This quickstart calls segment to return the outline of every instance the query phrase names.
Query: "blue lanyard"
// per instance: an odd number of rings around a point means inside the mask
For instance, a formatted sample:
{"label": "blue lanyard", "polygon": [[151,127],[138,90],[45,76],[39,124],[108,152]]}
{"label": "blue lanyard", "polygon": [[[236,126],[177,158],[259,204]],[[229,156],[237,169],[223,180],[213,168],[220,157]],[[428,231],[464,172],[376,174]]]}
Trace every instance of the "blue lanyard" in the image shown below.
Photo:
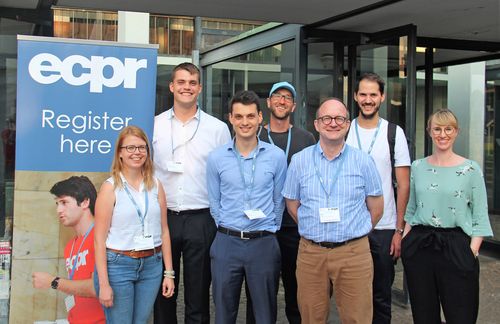
{"label": "blue lanyard", "polygon": [[69,273],[68,274],[70,280],[72,280],[76,271],[77,264],[79,255],[82,247],[87,237],[94,226],[94,223],[92,223],[87,231],[84,235],[76,255],[74,263],[72,261],[73,251],[75,242],[79,238],[75,238],[73,242],[69,257],[69,260],[71,265],[71,269]]}
{"label": "blue lanyard", "polygon": [[135,207],[137,212],[137,214],[140,220],[142,228],[142,232],[143,236],[145,235],[144,226],[144,222],[147,215],[148,209],[148,194],[147,190],[144,190],[145,202],[145,209],[144,216],[142,213],[138,205],[131,194],[127,187],[127,183],[126,185],[125,183],[124,188],[129,198]]}
{"label": "blue lanyard", "polygon": [[251,195],[253,191],[254,181],[255,177],[256,163],[256,158],[259,151],[259,146],[256,147],[255,152],[253,155],[252,160],[252,171],[251,175],[250,182],[248,185],[245,180],[243,164],[240,154],[236,148],[235,143],[234,141],[233,144],[233,152],[238,162],[239,169],[242,180],[244,185],[245,191],[245,209],[251,209],[250,207]]}
{"label": "blue lanyard", "polygon": [[[377,136],[379,132],[381,123],[381,119],[379,119],[375,133],[373,136],[371,143],[367,152],[369,154],[370,154],[372,150]],[[362,148],[359,134],[358,129],[358,122],[356,118],[355,125],[355,130],[357,138],[358,146],[359,149],[362,150]]]}
{"label": "blue lanyard", "polygon": [[178,145],[179,146],[174,147],[174,143],[173,138],[174,137],[173,130],[173,121],[172,121],[174,117],[173,115],[174,111],[172,107],[172,116],[170,120],[171,126],[171,148],[172,158],[173,158],[175,150],[178,148],[183,146],[190,142],[195,136],[196,135],[199,128],[200,123],[201,119],[201,112],[199,108],[198,107],[197,118],[197,125],[195,130],[192,136],[188,140],[183,143]]}
{"label": "blue lanyard", "polygon": [[[292,135],[291,134],[291,127],[289,127],[288,132],[287,140],[287,144],[285,152],[285,154],[288,160],[289,149],[290,151],[291,139]],[[272,132],[270,124],[269,124],[267,129],[268,137],[269,140],[271,144],[275,145],[273,140],[271,136],[271,132]]]}
{"label": "blue lanyard", "polygon": [[319,146],[319,142],[317,145],[316,143],[316,148],[313,152],[313,158],[315,170],[317,176],[320,182],[321,186],[327,197],[327,204],[330,200],[330,198],[333,191],[333,188],[338,179],[339,174],[344,162],[345,162],[345,158],[344,158],[348,150],[348,145],[344,144],[344,150],[338,158],[339,162],[331,181],[331,186],[329,191],[327,190],[325,181],[324,180],[319,171],[318,164],[316,160],[317,156],[316,151],[320,152]]}

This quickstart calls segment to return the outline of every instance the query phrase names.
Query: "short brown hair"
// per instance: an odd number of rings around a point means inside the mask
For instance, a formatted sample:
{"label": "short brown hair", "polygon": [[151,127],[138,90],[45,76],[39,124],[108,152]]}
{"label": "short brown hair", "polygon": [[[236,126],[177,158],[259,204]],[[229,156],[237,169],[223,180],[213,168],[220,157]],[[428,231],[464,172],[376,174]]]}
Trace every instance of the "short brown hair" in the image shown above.
{"label": "short brown hair", "polygon": [[198,82],[201,83],[200,78],[200,72],[199,68],[195,65],[191,63],[187,62],[183,62],[185,63],[181,63],[174,67],[173,71],[172,72],[172,82],[174,81],[176,72],[180,70],[184,70],[188,72],[192,75],[198,75]]}
{"label": "short brown hair", "polygon": [[366,80],[371,82],[375,82],[378,84],[380,93],[383,95],[384,94],[385,82],[378,74],[371,72],[368,73],[364,73],[360,78],[358,82],[356,83],[354,91],[356,94],[359,90],[359,85],[361,81]]}

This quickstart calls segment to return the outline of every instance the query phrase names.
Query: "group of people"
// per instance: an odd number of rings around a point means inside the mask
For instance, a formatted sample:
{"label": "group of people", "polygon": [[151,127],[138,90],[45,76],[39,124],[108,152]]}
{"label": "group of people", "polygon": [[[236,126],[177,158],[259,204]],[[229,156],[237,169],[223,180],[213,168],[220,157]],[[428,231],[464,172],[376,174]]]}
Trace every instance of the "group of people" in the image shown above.
{"label": "group of people", "polygon": [[479,164],[453,153],[453,144],[459,132],[458,121],[450,110],[439,110],[429,118],[427,130],[436,148],[431,156],[411,163],[405,135],[402,129],[379,116],[379,108],[385,99],[383,79],[373,73],[362,75],[353,94],[360,113],[353,121],[345,104],[335,97],[324,100],[316,111],[314,126],[319,135],[318,143],[311,133],[291,124],[291,115],[296,107],[296,91],[289,82],[273,84],[267,100],[270,117],[268,125],[261,126],[263,118],[260,98],[252,91],[240,91],[230,100],[228,117],[234,133],[233,139],[226,124],[204,112],[196,102],[201,91],[200,72],[192,63],[182,63],[173,69],[170,91],[174,94],[174,106],[156,117],[151,144],[141,128],[133,126],[124,127],[117,140],[110,178],[105,181],[98,194],[87,177],[73,177],[56,183],[52,189],[61,223],[74,228],[77,236],[66,245],[65,255],[68,280],[41,272],[33,272],[34,288],[54,288],[69,295],[65,300],[70,323],[147,323],[150,314],[154,312],[154,323],[177,323],[176,315],[181,259],[186,323],[209,323],[210,285],[215,306],[215,323],[236,323],[242,285],[245,281],[247,300],[247,323],[275,323],[277,319],[277,293],[281,274],[285,295],[285,313],[290,323],[326,323],[333,293],[342,323],[391,323],[391,287],[394,280],[394,264],[401,255],[406,273],[414,323],[441,323],[440,308],[448,323],[473,323],[477,320],[479,291],[479,265],[477,258],[483,237],[491,235],[484,182]]}

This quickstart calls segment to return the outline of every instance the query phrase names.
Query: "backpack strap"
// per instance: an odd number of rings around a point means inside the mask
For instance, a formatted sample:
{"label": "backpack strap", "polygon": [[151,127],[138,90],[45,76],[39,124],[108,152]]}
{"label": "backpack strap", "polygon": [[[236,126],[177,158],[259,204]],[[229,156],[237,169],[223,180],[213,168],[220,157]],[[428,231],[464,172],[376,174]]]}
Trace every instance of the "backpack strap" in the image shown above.
{"label": "backpack strap", "polygon": [[396,134],[397,126],[395,123],[389,122],[388,121],[388,125],[387,138],[389,146],[390,156],[392,171],[392,181],[395,193],[396,193],[397,182],[395,174],[395,154]]}

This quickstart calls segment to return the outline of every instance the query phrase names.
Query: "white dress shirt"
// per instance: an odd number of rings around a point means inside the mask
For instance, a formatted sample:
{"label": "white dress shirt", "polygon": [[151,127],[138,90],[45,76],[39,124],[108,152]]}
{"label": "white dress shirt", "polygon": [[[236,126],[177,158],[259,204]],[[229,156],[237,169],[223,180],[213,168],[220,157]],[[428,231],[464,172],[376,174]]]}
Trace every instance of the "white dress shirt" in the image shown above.
{"label": "white dress shirt", "polygon": [[[172,108],[155,117],[153,140],[153,159],[155,167],[155,175],[162,183],[166,193],[168,208],[176,211],[209,208],[208,195],[206,184],[206,163],[209,153],[216,148],[228,142],[231,138],[229,130],[225,123],[199,109],[193,118],[184,123],[177,119]],[[176,172],[168,171],[168,165],[172,162],[182,163],[183,172]]]}

